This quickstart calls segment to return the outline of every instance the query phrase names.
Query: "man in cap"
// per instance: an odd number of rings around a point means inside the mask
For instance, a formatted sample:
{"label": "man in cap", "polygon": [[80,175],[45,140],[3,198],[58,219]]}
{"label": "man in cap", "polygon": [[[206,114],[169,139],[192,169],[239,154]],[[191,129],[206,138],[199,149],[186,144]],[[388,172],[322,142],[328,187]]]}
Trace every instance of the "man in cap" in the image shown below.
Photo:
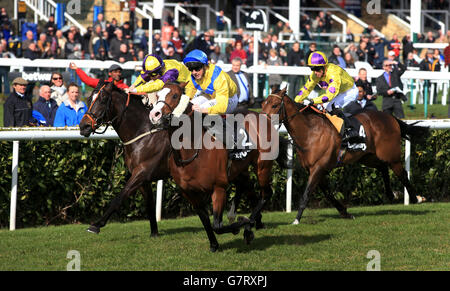
{"label": "man in cap", "polygon": [[[109,78],[105,81],[110,82],[114,82],[114,83],[117,87],[121,89],[125,89],[128,88],[128,84],[127,86],[123,81],[122,76],[122,67],[116,64],[114,64],[109,67],[108,72]],[[75,63],[71,62],[69,66],[71,70],[72,69],[75,70],[78,76],[81,80],[84,83],[89,86],[93,88],[96,88],[99,81],[99,79],[89,77],[84,71],[76,66]]]}
{"label": "man in cap", "polygon": [[4,104],[4,127],[18,127],[30,125],[30,120],[32,117],[32,105],[31,96],[26,96],[26,90],[28,83],[27,81],[20,77],[13,79],[13,91],[6,100]]}

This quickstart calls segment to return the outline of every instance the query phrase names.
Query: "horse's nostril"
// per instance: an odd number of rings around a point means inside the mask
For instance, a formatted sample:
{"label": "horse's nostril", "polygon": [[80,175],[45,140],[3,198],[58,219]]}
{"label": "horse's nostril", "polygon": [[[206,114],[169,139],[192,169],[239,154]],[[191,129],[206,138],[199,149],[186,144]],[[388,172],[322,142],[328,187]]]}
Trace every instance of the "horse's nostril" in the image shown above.
{"label": "horse's nostril", "polygon": [[157,117],[162,113],[158,111],[158,112],[155,113],[155,117]]}

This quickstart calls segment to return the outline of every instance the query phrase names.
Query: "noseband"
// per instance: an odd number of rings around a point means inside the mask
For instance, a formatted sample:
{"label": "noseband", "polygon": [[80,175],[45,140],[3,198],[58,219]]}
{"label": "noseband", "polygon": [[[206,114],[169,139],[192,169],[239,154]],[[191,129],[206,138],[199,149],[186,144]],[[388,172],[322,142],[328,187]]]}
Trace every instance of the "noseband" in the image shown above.
{"label": "noseband", "polygon": [[[108,128],[110,126],[120,117],[120,120],[122,120],[123,115],[128,107],[130,99],[130,93],[128,93],[128,97],[127,99],[125,108],[120,115],[116,115],[116,116],[109,121],[102,121],[106,114],[110,109],[112,101],[112,98],[108,98],[107,101],[106,108],[108,108],[104,110],[101,115],[97,117],[91,110],[98,99],[100,94],[106,85],[105,83],[100,89],[97,94],[97,98],[95,98],[91,104],[88,110],[85,114],[88,118],[90,120],[92,129],[94,133],[99,134],[103,134]],[[102,125],[106,125],[105,129],[103,131],[99,132],[95,131]]]}

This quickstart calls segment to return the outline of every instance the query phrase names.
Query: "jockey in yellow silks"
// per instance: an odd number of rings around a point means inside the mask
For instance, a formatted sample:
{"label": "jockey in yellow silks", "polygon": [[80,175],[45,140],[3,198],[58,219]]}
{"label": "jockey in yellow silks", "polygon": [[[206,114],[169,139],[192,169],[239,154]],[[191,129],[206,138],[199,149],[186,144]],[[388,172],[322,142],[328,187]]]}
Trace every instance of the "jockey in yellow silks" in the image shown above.
{"label": "jockey in yellow silks", "polygon": [[[352,77],[343,69],[337,65],[329,63],[324,53],[317,51],[310,54],[307,64],[311,69],[312,73],[309,77],[305,85],[299,92],[295,98],[295,102],[301,102],[305,105],[321,104],[327,111],[344,119],[345,129],[342,142],[345,143],[352,139],[358,140],[360,136],[357,130],[352,127],[348,119],[341,110],[351,102],[357,99],[359,92]],[[316,85],[325,90],[325,93],[317,97],[311,99],[307,98]]]}
{"label": "jockey in yellow silks", "polygon": [[162,89],[166,82],[176,82],[183,83],[189,81],[190,77],[190,73],[184,64],[176,60],[169,59],[163,60],[156,54],[148,54],[143,61],[143,69],[138,77],[128,91],[131,92],[138,92],[149,93],[156,92]]}
{"label": "jockey in yellow silks", "polygon": [[[295,98],[295,102],[303,102],[304,105],[313,104],[327,103],[325,107],[330,113],[332,110],[332,104],[337,108],[343,108],[349,103],[357,99],[358,94],[358,90],[352,77],[343,69],[337,65],[328,62],[326,56],[321,52],[312,52],[308,59],[308,65],[311,69],[313,71],[305,85],[299,92]],[[327,91],[323,95],[310,99],[307,98],[316,85]]]}
{"label": "jockey in yellow silks", "polygon": [[186,66],[191,73],[191,76],[189,82],[185,88],[185,94],[191,98],[191,103],[194,104],[192,108],[197,111],[210,114],[224,114],[233,113],[238,106],[237,86],[234,81],[230,78],[228,74],[219,67],[213,64],[208,64],[208,57],[203,51],[196,49],[187,54],[183,61]]}

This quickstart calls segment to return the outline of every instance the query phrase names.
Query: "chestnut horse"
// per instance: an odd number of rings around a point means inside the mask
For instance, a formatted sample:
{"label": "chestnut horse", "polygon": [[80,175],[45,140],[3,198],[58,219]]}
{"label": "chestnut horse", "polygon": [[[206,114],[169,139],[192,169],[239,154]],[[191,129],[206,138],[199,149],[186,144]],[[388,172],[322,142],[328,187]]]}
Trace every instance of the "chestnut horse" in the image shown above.
{"label": "chestnut horse", "polygon": [[[168,128],[172,151],[169,162],[170,171],[175,181],[180,188],[183,195],[192,205],[196,211],[207,233],[210,243],[210,251],[215,252],[219,246],[214,233],[220,234],[229,233],[237,234],[242,226],[244,229],[244,239],[247,244],[255,237],[251,229],[254,224],[260,222],[262,209],[265,203],[272,195],[270,184],[273,159],[265,159],[263,155],[277,149],[278,143],[271,143],[275,148],[265,148],[261,147],[263,137],[270,143],[274,138],[278,138],[278,134],[266,116],[247,111],[245,116],[254,115],[256,123],[246,122],[245,127],[253,141],[257,141],[257,149],[252,149],[244,159],[231,161],[228,157],[228,150],[222,146],[205,146],[205,141],[215,142],[211,135],[200,125],[199,132],[195,133],[195,120],[202,122],[208,117],[192,110],[192,104],[187,96],[182,94],[185,85],[167,84],[158,93],[158,101],[150,114],[150,121],[156,125],[166,124]],[[261,196],[257,204],[253,206],[249,219],[239,218],[237,222],[224,226],[222,222],[222,217],[226,202],[226,190],[230,182],[236,180],[241,173],[246,173],[250,164],[253,164],[261,191]],[[212,201],[213,223],[212,226],[206,207],[210,197]],[[183,123],[191,124],[182,135],[178,135],[182,127],[178,124],[181,119]],[[268,130],[263,134],[259,129],[263,123]],[[252,136],[253,129],[257,127],[256,136]],[[178,147],[175,143],[180,142],[180,137],[183,145]]]}
{"label": "chestnut horse", "polygon": [[262,111],[270,116],[278,113],[278,118],[284,125],[292,138],[301,165],[309,171],[309,178],[302,197],[300,197],[300,206],[294,224],[298,224],[307,205],[309,196],[319,185],[327,197],[337,209],[343,218],[354,218],[348,213],[346,208],[329,193],[327,175],[332,169],[338,166],[356,162],[378,169],[382,174],[385,187],[385,195],[392,201],[394,197],[390,184],[388,167],[390,167],[408,191],[412,203],[418,203],[416,190],[410,182],[402,163],[401,138],[412,139],[418,142],[422,141],[429,133],[429,128],[407,124],[389,114],[379,111],[366,111],[355,116],[365,128],[367,149],[363,151],[341,151],[341,136],[325,115],[318,112],[311,107],[296,103],[286,95],[285,89],[275,94],[273,93],[262,103]]}
{"label": "chestnut horse", "polygon": [[102,125],[112,125],[123,143],[124,147],[125,162],[131,174],[122,191],[115,197],[102,217],[90,225],[88,232],[99,233],[101,227],[105,226],[108,220],[113,213],[118,211],[122,202],[139,189],[144,197],[151,229],[151,236],[157,236],[158,232],[151,183],[161,179],[169,178],[168,159],[170,144],[167,131],[152,126],[148,119],[149,110],[142,103],[140,97],[124,93],[112,83],[100,81],[97,87],[88,99],[89,110],[82,119],[79,125],[80,129],[80,134],[87,137],[98,129]]}

